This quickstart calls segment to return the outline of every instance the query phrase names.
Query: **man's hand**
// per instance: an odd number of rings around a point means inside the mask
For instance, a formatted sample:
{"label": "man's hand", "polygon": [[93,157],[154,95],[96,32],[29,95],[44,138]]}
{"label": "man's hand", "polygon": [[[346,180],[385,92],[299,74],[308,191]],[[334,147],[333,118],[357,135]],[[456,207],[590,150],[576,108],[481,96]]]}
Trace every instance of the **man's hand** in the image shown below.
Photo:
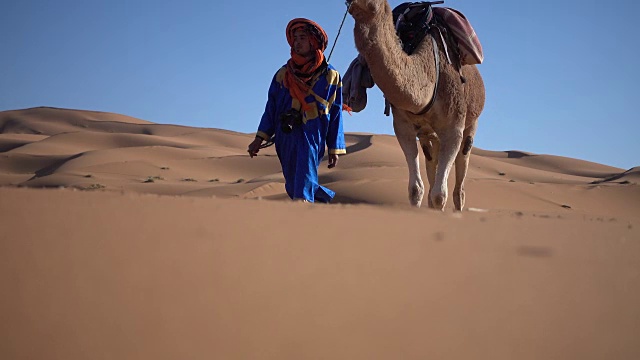
{"label": "man's hand", "polygon": [[247,150],[251,158],[254,156],[257,156],[258,153],[263,140],[259,137],[256,137],[250,145],[249,143],[248,149],[249,150]]}
{"label": "man's hand", "polygon": [[337,165],[339,157],[339,155],[337,154],[329,154],[328,164],[328,168],[333,168]]}

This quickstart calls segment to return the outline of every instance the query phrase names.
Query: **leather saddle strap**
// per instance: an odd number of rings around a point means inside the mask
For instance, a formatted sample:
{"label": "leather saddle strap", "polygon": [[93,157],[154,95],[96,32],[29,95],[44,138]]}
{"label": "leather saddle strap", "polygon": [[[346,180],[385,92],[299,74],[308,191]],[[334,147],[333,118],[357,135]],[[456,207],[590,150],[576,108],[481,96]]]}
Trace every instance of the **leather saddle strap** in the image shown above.
{"label": "leather saddle strap", "polygon": [[425,107],[424,109],[414,115],[422,115],[428,112],[432,107],[436,100],[437,96],[440,73],[439,53],[438,46],[437,42],[432,34],[429,34],[433,44],[433,48],[435,63],[436,76],[434,89],[432,97],[429,103]]}

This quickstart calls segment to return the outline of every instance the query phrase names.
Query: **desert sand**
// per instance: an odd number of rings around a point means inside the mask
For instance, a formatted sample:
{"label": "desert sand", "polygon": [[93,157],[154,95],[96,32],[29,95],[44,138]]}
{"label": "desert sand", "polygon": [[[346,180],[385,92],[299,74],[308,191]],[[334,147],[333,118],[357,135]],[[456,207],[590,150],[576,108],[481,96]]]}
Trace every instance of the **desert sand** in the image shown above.
{"label": "desert sand", "polygon": [[623,169],[576,159],[517,151],[473,150],[466,186],[466,209],[455,213],[450,199],[444,212],[409,207],[407,195],[407,165],[394,136],[359,133],[347,133],[348,155],[341,156],[337,169],[320,168],[320,182],[339,194],[331,205],[296,203],[288,199],[275,150],[269,147],[251,160],[245,150],[254,135],[219,129],[160,124],[112,113],[42,107],[0,113],[0,359],[582,359],[640,359],[640,167]]}

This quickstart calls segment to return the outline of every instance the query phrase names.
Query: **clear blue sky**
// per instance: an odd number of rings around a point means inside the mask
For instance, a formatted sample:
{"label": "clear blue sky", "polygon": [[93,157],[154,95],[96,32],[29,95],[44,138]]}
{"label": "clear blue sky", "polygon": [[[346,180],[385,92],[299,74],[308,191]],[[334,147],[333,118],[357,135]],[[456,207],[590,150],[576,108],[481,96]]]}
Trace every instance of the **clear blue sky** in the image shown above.
{"label": "clear blue sky", "polygon": [[[289,51],[284,32],[287,22],[294,17],[309,17],[324,27],[333,43],[345,10],[342,0],[207,1],[203,0],[157,1],[88,0],[78,1],[23,0],[3,2],[0,13],[0,111],[40,106],[49,106],[115,112],[155,122],[225,129],[249,133],[254,132],[264,108],[268,86],[274,73],[288,59]],[[577,158],[627,169],[640,165],[640,118],[638,112],[640,76],[637,66],[640,53],[636,26],[640,9],[639,1],[550,1],[448,0],[444,5],[459,9],[469,18],[481,40],[485,54],[485,63],[479,66],[487,88],[487,99],[474,145],[487,150],[518,150]],[[369,103],[365,111],[349,117],[345,112],[345,131],[393,134],[391,119],[383,115],[383,98],[378,88],[369,90]],[[357,53],[353,41],[353,20],[349,15],[330,62],[343,74]],[[403,1],[390,1],[394,7]]]}

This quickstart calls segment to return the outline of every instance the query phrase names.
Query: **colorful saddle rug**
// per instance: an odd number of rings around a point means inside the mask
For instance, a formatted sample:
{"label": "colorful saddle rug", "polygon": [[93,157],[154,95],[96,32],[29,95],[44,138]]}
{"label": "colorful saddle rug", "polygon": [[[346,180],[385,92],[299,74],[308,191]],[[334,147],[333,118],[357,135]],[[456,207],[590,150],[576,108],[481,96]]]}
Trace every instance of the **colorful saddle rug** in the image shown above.
{"label": "colorful saddle rug", "polygon": [[399,5],[393,9],[394,24],[398,35],[402,41],[404,51],[411,54],[424,38],[428,32],[435,29],[440,33],[446,50],[447,45],[445,39],[453,43],[461,65],[481,64],[484,58],[480,41],[469,21],[460,11],[446,7],[435,7],[431,5],[443,3],[443,0],[433,2],[407,2]]}

